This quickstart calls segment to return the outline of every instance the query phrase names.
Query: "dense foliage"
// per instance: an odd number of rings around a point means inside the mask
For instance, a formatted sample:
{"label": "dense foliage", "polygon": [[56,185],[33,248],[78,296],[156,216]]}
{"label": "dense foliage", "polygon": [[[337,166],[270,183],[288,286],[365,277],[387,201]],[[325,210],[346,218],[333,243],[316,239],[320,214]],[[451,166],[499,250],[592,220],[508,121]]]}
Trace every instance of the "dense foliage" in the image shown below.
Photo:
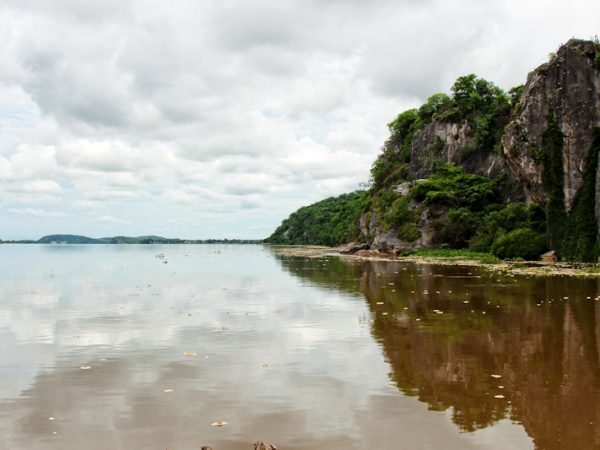
{"label": "dense foliage", "polygon": [[337,197],[332,197],[302,208],[291,214],[275,231],[265,242],[273,244],[308,245],[326,245],[333,246],[343,244],[358,237],[359,232],[358,227],[360,214],[365,205],[368,194],[364,191],[356,191],[349,194],[344,194]]}
{"label": "dense foliage", "polygon": [[[540,207],[536,205],[528,207],[521,203],[515,203],[507,205],[502,204],[499,188],[500,181],[464,172],[461,168],[450,165],[444,165],[429,178],[416,184],[411,191],[411,196],[425,206],[444,210],[435,225],[436,237],[439,245],[455,249],[468,248],[473,251],[484,252],[491,252],[498,256],[504,253],[504,247],[494,245],[504,236],[517,229],[525,229],[532,235],[537,236],[536,242],[544,242],[545,215]],[[529,257],[531,252],[524,248],[520,255],[518,249],[512,257]],[[542,248],[537,256],[545,249],[545,244],[536,248]]]}
{"label": "dense foliage", "polygon": [[497,181],[484,177],[468,173],[460,168],[450,164],[442,165],[429,179],[418,182],[412,189],[412,197],[426,205],[446,206],[452,208],[466,207],[472,210],[482,210],[487,204],[500,201],[500,196]]}
{"label": "dense foliage", "polygon": [[544,173],[543,182],[548,195],[546,208],[548,220],[547,224],[548,244],[552,249],[556,250],[560,257],[571,260],[596,261],[598,254],[598,245],[597,240],[598,228],[595,214],[596,174],[600,149],[600,128],[594,129],[594,139],[585,164],[582,185],[573,199],[573,204],[569,213],[566,212],[563,185],[564,172],[562,155],[563,135],[553,115],[549,115],[547,127],[542,138]]}
{"label": "dense foliage", "polygon": [[532,260],[536,260],[547,248],[544,236],[543,236],[528,228],[517,228],[499,237],[493,244],[491,250],[493,254],[503,259],[512,258],[522,258]]}

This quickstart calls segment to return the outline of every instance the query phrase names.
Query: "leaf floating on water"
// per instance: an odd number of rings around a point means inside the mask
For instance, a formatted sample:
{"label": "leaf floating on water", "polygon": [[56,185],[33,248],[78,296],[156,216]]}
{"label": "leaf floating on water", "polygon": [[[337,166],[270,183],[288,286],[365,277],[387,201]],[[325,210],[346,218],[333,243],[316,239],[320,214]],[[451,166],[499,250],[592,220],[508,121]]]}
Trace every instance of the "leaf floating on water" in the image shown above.
{"label": "leaf floating on water", "polygon": [[491,374],[490,376],[494,378],[501,378],[502,376],[503,375],[495,374]]}
{"label": "leaf floating on water", "polygon": [[228,425],[228,422],[219,420],[220,421],[218,421],[211,423],[211,426],[218,427],[222,427]]}
{"label": "leaf floating on water", "polygon": [[91,366],[83,365],[79,367],[81,368],[79,369],[83,370],[87,370],[91,369]]}
{"label": "leaf floating on water", "polygon": [[193,357],[197,356],[197,353],[195,352],[185,352],[184,351],[183,356],[188,357]]}

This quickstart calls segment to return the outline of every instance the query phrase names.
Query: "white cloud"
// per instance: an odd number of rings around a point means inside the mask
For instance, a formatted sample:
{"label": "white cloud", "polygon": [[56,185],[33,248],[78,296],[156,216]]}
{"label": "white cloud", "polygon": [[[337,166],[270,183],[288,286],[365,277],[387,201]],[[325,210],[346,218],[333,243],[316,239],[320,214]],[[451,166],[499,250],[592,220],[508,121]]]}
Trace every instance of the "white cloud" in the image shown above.
{"label": "white cloud", "polygon": [[25,208],[20,209],[18,208],[12,208],[8,209],[9,213],[17,214],[21,214],[45,218],[60,218],[65,217],[68,215],[60,211],[47,211],[43,209]]}
{"label": "white cloud", "polygon": [[[72,217],[79,217],[80,232],[91,235],[155,233],[152,227],[166,227],[168,235],[194,238],[213,237],[216,222],[221,236],[264,237],[264,228],[251,228],[252,223],[276,225],[294,208],[354,188],[367,179],[369,168],[387,135],[386,124],[402,110],[417,105],[433,92],[448,91],[455,77],[473,71],[506,88],[524,82],[527,72],[545,60],[548,53],[573,36],[586,38],[598,32],[600,7],[583,0],[517,1],[380,0],[372,1],[260,0],[250,3],[238,0],[157,2],[132,0],[103,2],[8,0],[0,5],[0,147],[0,205],[18,210],[46,210],[49,204],[65,215],[64,228],[73,229]],[[43,220],[24,229],[19,221],[1,221],[0,238],[37,237],[48,233]],[[102,216],[117,218],[122,222],[92,220]]]}

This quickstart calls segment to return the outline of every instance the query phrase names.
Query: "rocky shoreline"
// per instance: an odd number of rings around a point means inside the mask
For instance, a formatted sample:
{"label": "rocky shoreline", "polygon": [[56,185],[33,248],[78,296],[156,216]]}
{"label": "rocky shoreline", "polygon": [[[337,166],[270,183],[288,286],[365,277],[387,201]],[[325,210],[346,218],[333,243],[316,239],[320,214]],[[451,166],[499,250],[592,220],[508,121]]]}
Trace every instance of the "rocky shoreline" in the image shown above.
{"label": "rocky shoreline", "polygon": [[448,257],[434,256],[399,255],[392,252],[377,250],[360,249],[354,252],[349,252],[349,246],[334,247],[314,246],[268,245],[277,255],[307,257],[311,258],[329,256],[336,256],[351,261],[371,260],[375,261],[406,262],[418,264],[475,266],[491,271],[508,273],[513,275],[536,276],[555,276],[600,277],[600,265],[585,263],[566,263],[560,262],[548,265],[538,261],[502,261],[498,263],[484,263],[468,256],[452,256]]}

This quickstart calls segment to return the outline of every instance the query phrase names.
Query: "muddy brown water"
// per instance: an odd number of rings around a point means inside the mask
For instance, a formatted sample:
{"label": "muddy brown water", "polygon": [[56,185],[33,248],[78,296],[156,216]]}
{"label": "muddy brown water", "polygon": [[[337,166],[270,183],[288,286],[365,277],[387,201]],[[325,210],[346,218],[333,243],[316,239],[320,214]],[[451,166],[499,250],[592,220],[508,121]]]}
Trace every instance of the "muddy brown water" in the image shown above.
{"label": "muddy brown water", "polygon": [[196,449],[208,444],[216,450],[253,448],[252,441],[265,440],[285,449],[600,449],[600,308],[598,280],[567,277],[526,278],[487,272],[477,268],[368,261],[345,261],[333,256],[312,258],[276,255],[263,246],[190,245],[184,246],[80,246],[2,245],[0,249],[0,449]]}

